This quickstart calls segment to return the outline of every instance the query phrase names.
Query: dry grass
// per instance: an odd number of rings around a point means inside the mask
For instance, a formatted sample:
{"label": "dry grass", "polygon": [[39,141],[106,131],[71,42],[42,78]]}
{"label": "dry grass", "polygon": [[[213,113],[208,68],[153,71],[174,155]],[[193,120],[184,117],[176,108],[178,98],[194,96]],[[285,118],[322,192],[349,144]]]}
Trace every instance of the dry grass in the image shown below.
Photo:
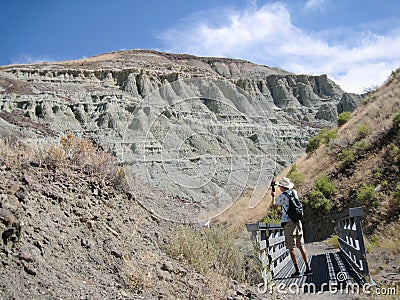
{"label": "dry grass", "polygon": [[125,263],[125,273],[127,278],[126,283],[128,287],[135,291],[139,291],[144,290],[153,286],[156,279],[153,271],[151,267],[155,260],[155,254],[149,252],[145,255],[140,258],[139,262],[135,259],[128,256],[124,256],[123,259]]}
{"label": "dry grass", "polygon": [[59,143],[55,143],[41,146],[35,145],[29,145],[18,141],[11,143],[0,139],[0,156],[3,160],[16,165],[20,165],[24,163],[32,163],[41,167],[57,169],[67,173],[73,171],[78,172],[82,172],[88,175],[95,176],[108,181],[115,187],[123,190],[127,190],[127,185],[125,177],[125,169],[117,164],[115,157],[93,145],[90,141],[76,137],[69,133],[68,135],[61,138]]}
{"label": "dry grass", "polygon": [[236,240],[230,231],[219,226],[214,226],[210,228],[194,229],[189,226],[180,226],[176,231],[167,245],[166,250],[170,256],[183,261],[191,265],[198,271],[205,275],[209,276],[216,273],[241,282],[249,282],[254,276],[254,274],[259,274],[261,267],[257,264],[258,260],[253,258],[257,256],[255,249],[249,253],[240,250]]}
{"label": "dry grass", "polygon": [[[250,204],[250,200],[252,192],[251,190],[245,195],[236,201],[230,208],[220,215],[214,219],[212,223],[218,224],[223,226],[227,228],[235,234],[238,235],[245,229],[247,223],[254,223],[263,221],[268,214],[271,210],[272,198],[270,194],[271,190],[269,186],[265,186],[261,192],[263,194],[265,194],[262,200],[254,208]],[[292,166],[289,166],[282,171],[277,178],[279,179],[283,177],[288,176],[292,180],[290,173]],[[303,180],[299,184],[304,185]]]}
{"label": "dry grass", "polygon": [[221,225],[228,228],[235,233],[239,233],[245,229],[246,223],[250,223],[259,222],[267,213],[271,204],[272,200],[271,196],[268,193],[255,208],[249,208],[249,203],[251,195],[247,194],[238,200],[226,211],[222,214],[217,217],[213,222]]}
{"label": "dry grass", "polygon": [[68,169],[72,168],[78,170],[87,174],[101,177],[104,180],[109,180],[116,187],[126,189],[125,171],[123,167],[119,166],[114,156],[113,155],[98,148],[91,142],[85,139],[79,138],[69,133],[67,136],[61,137],[60,142],[61,143],[50,146],[50,148],[45,151],[43,159],[46,165],[53,168]]}
{"label": "dry grass", "polygon": [[0,158],[7,163],[20,166],[23,163],[31,161],[41,162],[42,156],[42,150],[36,147],[31,146],[18,141],[12,142],[6,141],[0,138]]}
{"label": "dry grass", "polygon": [[[254,207],[250,206],[251,191],[247,194],[236,201],[230,208],[220,215],[211,222],[214,223],[219,224],[227,228],[236,234],[239,234],[245,230],[247,223],[253,223],[262,221],[268,214],[271,209],[272,198],[270,194],[271,191],[269,186],[265,186],[263,192],[265,195],[261,201]],[[290,169],[288,166],[286,169],[282,171],[278,178],[286,176]]]}

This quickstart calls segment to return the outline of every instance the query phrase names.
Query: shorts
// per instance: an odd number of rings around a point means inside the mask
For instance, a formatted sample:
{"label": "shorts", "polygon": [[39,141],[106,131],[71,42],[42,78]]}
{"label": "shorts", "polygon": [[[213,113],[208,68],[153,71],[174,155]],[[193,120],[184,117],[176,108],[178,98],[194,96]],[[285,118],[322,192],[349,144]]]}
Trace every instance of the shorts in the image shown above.
{"label": "shorts", "polygon": [[285,245],[288,250],[295,249],[295,245],[297,248],[301,248],[304,244],[303,232],[301,220],[295,223],[294,222],[290,220],[284,227],[285,243]]}

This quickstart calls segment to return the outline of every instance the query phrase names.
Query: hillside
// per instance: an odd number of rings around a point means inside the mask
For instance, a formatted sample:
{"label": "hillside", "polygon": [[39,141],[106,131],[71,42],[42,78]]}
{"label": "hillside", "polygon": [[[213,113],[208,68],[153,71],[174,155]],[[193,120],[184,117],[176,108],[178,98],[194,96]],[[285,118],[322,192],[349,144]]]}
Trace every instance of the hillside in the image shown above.
{"label": "hillside", "polygon": [[221,275],[217,266],[207,265],[207,272],[202,272],[177,255],[168,254],[168,246],[173,240],[179,224],[163,220],[148,212],[137,200],[128,189],[123,175],[114,158],[86,141],[69,135],[50,147],[34,148],[23,143],[6,143],[0,140],[0,230],[2,237],[0,244],[0,299],[197,299],[227,299],[244,299],[241,295],[249,294],[254,300],[256,294],[227,276]]}
{"label": "hillside", "polygon": [[[326,175],[336,188],[329,199],[332,212],[336,212],[357,205],[363,205],[366,210],[366,217],[364,223],[364,231],[369,234],[376,233],[398,218],[399,208],[395,200],[394,193],[399,187],[400,170],[399,141],[400,83],[400,75],[396,71],[389,80],[375,92],[370,94],[364,101],[351,115],[349,120],[343,125],[339,127],[336,136],[331,138],[328,142],[321,142],[319,148],[301,158],[296,164],[296,173],[302,174],[304,178],[298,187],[300,193],[309,198],[312,191],[316,189],[316,182],[321,175]],[[374,193],[362,197],[360,190],[364,186],[373,186]],[[322,208],[319,211],[327,210],[330,209]]]}
{"label": "hillside", "polygon": [[360,106],[351,114],[350,119],[337,129],[337,135],[333,129],[329,139],[320,134],[316,139],[320,139],[320,146],[302,157],[289,174],[293,179],[298,181],[297,189],[302,197],[306,202],[306,213],[305,225],[306,237],[309,241],[326,239],[335,233],[332,222],[338,214],[346,208],[360,206],[364,207],[365,213],[362,222],[368,250],[368,257],[374,279],[378,281],[383,280],[400,280],[399,260],[400,230],[400,92],[400,73],[399,69],[390,76],[387,82],[374,92],[369,94]]}
{"label": "hillside", "polygon": [[[369,94],[359,107],[350,114],[343,125],[330,127],[310,139],[310,150],[291,166],[283,170],[277,177],[289,176],[296,184],[296,188],[304,200],[307,210],[306,222],[310,233],[308,237],[309,241],[325,239],[334,233],[332,222],[339,213],[348,207],[365,206],[364,231],[370,236],[384,232],[389,232],[386,228],[388,224],[393,225],[399,221],[400,203],[399,196],[400,144],[399,128],[400,110],[400,71],[395,71],[390,77],[387,82],[374,92]],[[271,198],[268,191],[269,186],[264,186],[264,200],[254,208],[249,207],[249,196],[244,196],[225,214],[219,217],[218,221],[234,228],[240,228],[244,223],[261,220],[267,214],[270,208]],[[318,197],[311,200],[313,190],[325,190],[330,190],[330,195],[318,202]],[[316,216],[319,223],[318,228],[313,227]],[[373,186],[372,193],[370,188],[362,189],[360,188]],[[321,181],[321,177],[325,177],[325,182]],[[366,191],[360,194],[360,189]]]}
{"label": "hillside", "polygon": [[[330,127],[310,140],[308,152],[290,167],[281,172],[277,177],[289,176],[296,184],[296,188],[305,205],[305,216],[304,222],[306,242],[335,240],[335,220],[340,213],[347,208],[360,206],[364,207],[365,214],[361,220],[367,249],[367,256],[372,277],[376,282],[392,285],[400,282],[400,172],[400,70],[393,72],[385,84],[369,95],[357,109],[343,118],[339,127]],[[267,215],[270,222],[279,222],[279,217],[270,209],[271,199],[267,186],[264,186],[264,200],[254,208],[249,205],[249,197],[245,195],[222,215],[216,218],[216,222],[228,227],[235,231],[240,231],[246,223],[262,221]]]}

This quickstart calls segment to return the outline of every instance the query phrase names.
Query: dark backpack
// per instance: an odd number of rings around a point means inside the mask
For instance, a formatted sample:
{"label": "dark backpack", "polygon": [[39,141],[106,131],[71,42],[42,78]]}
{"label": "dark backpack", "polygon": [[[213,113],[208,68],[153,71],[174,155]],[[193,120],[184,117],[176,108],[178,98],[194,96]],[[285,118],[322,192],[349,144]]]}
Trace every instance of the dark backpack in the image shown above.
{"label": "dark backpack", "polygon": [[289,207],[287,213],[290,219],[294,222],[296,222],[302,219],[303,215],[303,206],[299,199],[295,197],[295,193],[291,190],[287,190],[283,193],[289,200]]}

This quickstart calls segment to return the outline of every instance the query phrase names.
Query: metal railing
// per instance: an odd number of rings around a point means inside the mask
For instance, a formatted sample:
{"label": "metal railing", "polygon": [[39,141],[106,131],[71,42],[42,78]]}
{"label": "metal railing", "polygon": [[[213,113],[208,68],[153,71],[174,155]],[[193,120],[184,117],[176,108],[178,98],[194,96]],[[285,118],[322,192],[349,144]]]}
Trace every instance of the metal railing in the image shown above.
{"label": "metal railing", "polygon": [[280,270],[285,267],[290,258],[289,253],[285,246],[284,229],[278,224],[252,223],[247,225],[247,231],[251,232],[259,247],[259,258],[262,264],[262,277],[267,280],[273,279]]}
{"label": "metal railing", "polygon": [[338,235],[339,244],[340,250],[346,260],[358,273],[364,277],[364,280],[369,281],[371,280],[366,256],[366,252],[363,235],[361,224],[361,218],[364,213],[362,206],[355,208],[351,208],[343,213],[336,221],[336,228]]}

